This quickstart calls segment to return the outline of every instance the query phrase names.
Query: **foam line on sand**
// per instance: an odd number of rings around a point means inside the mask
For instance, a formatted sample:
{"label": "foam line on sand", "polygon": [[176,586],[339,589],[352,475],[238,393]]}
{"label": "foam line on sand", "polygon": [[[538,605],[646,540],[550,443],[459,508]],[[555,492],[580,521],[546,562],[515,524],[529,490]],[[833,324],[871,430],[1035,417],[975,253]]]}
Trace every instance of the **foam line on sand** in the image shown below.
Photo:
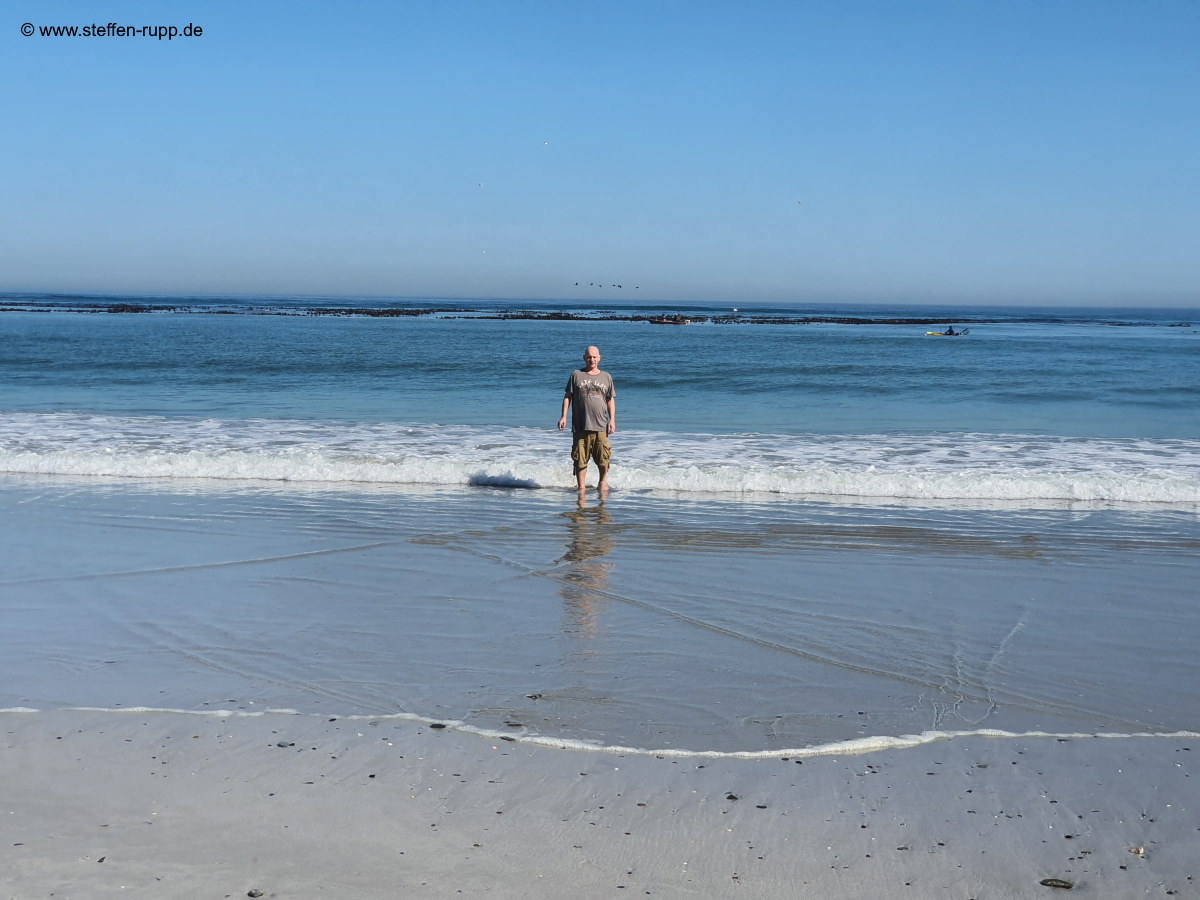
{"label": "foam line on sand", "polygon": [[[385,722],[408,722],[438,730],[448,728],[490,739],[568,750],[602,752],[626,756],[653,756],[658,758],[757,759],[806,758],[874,753],[882,750],[911,748],[939,741],[967,738],[1021,739],[1052,738],[1060,741],[1098,739],[1167,738],[1200,740],[1200,733],[1191,731],[1159,732],[1057,732],[1037,731],[1015,732],[998,729],[934,730],[896,736],[880,735],[845,740],[800,748],[747,751],[731,751],[666,748],[651,749],[598,743],[533,734],[523,730],[499,731],[470,725],[459,720],[435,719],[413,713],[400,712],[374,715],[355,714],[338,717],[347,722],[360,721],[375,725]],[[254,711],[221,708],[193,710],[138,706],[117,708],[95,707],[72,707],[67,710],[118,715],[163,714],[225,718],[274,716],[285,717],[306,715],[332,721],[328,716],[301,713],[296,710],[270,708]],[[0,713],[37,713],[41,710],[27,707],[15,707],[0,709]]]}
{"label": "foam line on sand", "polygon": [[400,718],[198,715],[151,711],[73,710],[0,713],[0,754],[7,777],[0,815],[4,863],[0,870],[0,897],[236,897],[260,890],[265,897],[611,897],[1046,897],[1054,878],[1086,897],[1196,896],[1200,871],[1200,783],[1189,778],[1200,748],[1196,735],[1099,740],[1058,736],[964,737],[872,752],[784,758],[685,758],[539,746]]}

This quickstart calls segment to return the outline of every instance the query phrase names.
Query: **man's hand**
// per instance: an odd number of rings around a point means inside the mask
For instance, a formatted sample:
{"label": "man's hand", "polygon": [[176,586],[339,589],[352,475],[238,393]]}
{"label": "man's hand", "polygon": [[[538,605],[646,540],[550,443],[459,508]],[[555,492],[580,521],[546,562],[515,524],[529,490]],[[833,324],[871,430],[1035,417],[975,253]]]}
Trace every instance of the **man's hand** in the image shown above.
{"label": "man's hand", "polygon": [[613,434],[616,430],[615,422],[610,419],[606,426],[606,433],[609,435]]}
{"label": "man's hand", "polygon": [[565,415],[560,418],[558,422],[558,430],[561,431],[565,430],[566,417]]}

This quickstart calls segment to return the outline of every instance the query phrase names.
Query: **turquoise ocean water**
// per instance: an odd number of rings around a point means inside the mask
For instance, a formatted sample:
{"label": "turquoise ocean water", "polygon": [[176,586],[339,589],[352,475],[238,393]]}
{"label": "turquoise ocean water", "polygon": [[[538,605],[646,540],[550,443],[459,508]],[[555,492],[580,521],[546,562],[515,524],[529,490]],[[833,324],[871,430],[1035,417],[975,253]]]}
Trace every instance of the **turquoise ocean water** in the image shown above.
{"label": "turquoise ocean water", "polygon": [[[618,387],[619,449],[613,484],[627,489],[981,500],[1200,501],[1200,332],[1187,311],[959,310],[879,307],[740,311],[743,318],[927,318],[940,324],[712,324],[711,317],[736,315],[727,309],[681,309],[697,322],[684,328],[604,319],[609,315],[652,315],[650,308],[593,309],[545,304],[530,311],[596,315],[594,322],[483,318],[523,308],[490,304],[419,316],[309,315],[317,301],[172,302],[175,312],[56,312],[57,307],[111,309],[116,299],[9,298],[1,316],[0,471],[445,484],[487,483],[545,487],[570,484],[559,439],[552,432],[566,375],[588,343],[598,344]],[[971,334],[960,338],[928,337],[924,331],[966,321]],[[390,304],[341,301],[344,309],[379,309]]]}
{"label": "turquoise ocean water", "polygon": [[[883,307],[723,308],[293,299],[120,298],[7,295],[0,298],[0,485],[9,553],[0,582],[7,620],[0,706],[281,706],[320,713],[415,714],[513,734],[626,746],[758,751],[923,732],[993,728],[1123,732],[1200,730],[1194,586],[1200,563],[1200,315],[1188,310]],[[619,396],[610,498],[576,503],[565,437],[556,430],[563,383],[587,344],[598,344]],[[970,329],[966,337],[929,337],[949,324]],[[691,319],[689,326],[650,324],[665,313]]]}

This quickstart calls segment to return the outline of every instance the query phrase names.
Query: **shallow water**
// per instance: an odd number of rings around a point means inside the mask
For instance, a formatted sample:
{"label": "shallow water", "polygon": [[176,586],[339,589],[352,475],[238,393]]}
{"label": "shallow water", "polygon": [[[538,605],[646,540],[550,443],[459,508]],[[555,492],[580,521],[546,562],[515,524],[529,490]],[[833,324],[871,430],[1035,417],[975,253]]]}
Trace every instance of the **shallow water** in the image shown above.
{"label": "shallow water", "polygon": [[997,511],[683,499],[613,492],[607,502],[578,505],[572,492],[479,489],[291,490],[262,486],[234,491],[150,482],[13,478],[3,489],[5,543],[13,552],[2,582],[8,624],[0,664],[1,706],[155,706],[184,709],[281,707],[331,714],[407,712],[488,729],[621,746],[748,751],[804,747],[862,737],[979,729],[1112,732],[1200,730],[1194,687],[1200,680],[1193,592],[1200,556],[1200,527],[1189,513],[1125,510]]}
{"label": "shallow water", "polygon": [[[184,302],[182,312],[92,314],[78,297],[0,302],[0,527],[5,556],[0,574],[0,706],[158,706],[185,709],[285,707],[332,714],[405,712],[511,733],[645,748],[756,751],[933,731],[1163,732],[1198,729],[1195,588],[1200,561],[1200,337],[1179,311],[977,310],[967,338],[927,338],[925,326],[882,322],[899,313],[955,316],[948,310],[839,310],[875,318],[871,324],[711,324],[666,329],[641,322],[306,315],[331,301]],[[586,343],[599,343],[619,393],[612,494],[577,505],[559,414],[562,385]],[[480,303],[485,316],[520,307]],[[805,310],[757,311],[787,318]]]}

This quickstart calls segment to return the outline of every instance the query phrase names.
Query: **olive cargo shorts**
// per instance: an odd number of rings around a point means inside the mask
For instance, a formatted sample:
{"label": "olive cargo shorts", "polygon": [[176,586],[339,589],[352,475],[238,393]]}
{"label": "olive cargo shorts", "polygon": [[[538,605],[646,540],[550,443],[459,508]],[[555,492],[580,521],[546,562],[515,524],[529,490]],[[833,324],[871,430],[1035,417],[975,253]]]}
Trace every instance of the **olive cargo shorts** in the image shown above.
{"label": "olive cargo shorts", "polygon": [[573,432],[572,459],[575,473],[587,468],[589,459],[595,461],[598,466],[605,468],[609,466],[611,457],[611,447],[604,432],[594,431],[585,431],[581,432]]}

